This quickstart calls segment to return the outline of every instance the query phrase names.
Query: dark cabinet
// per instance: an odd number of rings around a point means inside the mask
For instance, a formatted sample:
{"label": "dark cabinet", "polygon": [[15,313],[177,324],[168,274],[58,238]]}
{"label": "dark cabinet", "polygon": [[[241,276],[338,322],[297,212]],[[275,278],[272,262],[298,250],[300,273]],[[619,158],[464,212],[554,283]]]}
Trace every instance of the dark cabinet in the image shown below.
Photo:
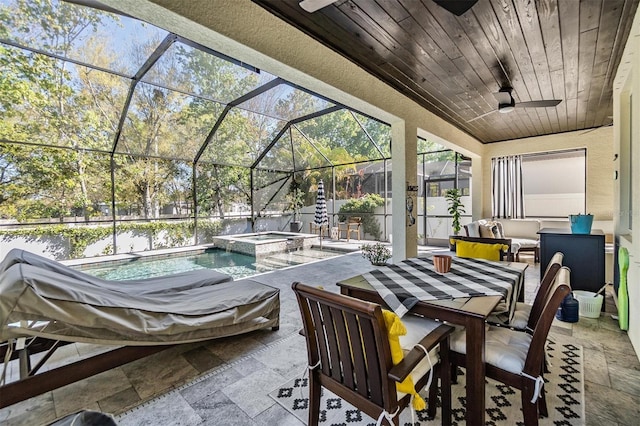
{"label": "dark cabinet", "polygon": [[540,258],[541,262],[540,273],[541,279],[553,255],[559,251],[564,254],[563,266],[568,266],[571,270],[570,280],[572,289],[596,292],[605,284],[605,236],[602,230],[592,230],[590,234],[573,234],[569,228],[544,228],[539,231],[540,237]]}

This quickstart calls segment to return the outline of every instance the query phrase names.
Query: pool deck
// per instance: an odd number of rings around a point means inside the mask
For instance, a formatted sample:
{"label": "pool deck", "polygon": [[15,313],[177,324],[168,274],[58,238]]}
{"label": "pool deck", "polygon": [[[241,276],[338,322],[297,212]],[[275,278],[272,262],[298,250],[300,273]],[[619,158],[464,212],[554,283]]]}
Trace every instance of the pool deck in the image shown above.
{"label": "pool deck", "polygon": [[[83,408],[115,414],[119,426],[151,424],[167,426],[176,425],[303,425],[269,396],[269,392],[305,371],[307,362],[304,338],[298,334],[301,327],[300,314],[291,286],[292,281],[301,281],[337,292],[336,282],[371,270],[371,266],[358,252],[259,275],[256,281],[279,288],[281,299],[281,322],[279,331],[263,330],[237,336],[175,347],[0,410],[0,425],[43,425]],[[585,357],[585,377],[586,425],[636,425],[640,408],[640,364],[626,333],[620,331],[608,313],[597,319],[582,318],[575,324],[555,322],[550,338],[570,341],[583,346]],[[54,366],[96,354],[100,350],[93,345],[77,344],[64,347],[49,361]],[[539,280],[539,264],[534,264],[532,257],[522,256],[529,265],[525,277],[525,300],[531,302]],[[331,242],[324,240],[322,248],[356,250],[363,242]],[[421,247],[421,252],[429,249]]]}

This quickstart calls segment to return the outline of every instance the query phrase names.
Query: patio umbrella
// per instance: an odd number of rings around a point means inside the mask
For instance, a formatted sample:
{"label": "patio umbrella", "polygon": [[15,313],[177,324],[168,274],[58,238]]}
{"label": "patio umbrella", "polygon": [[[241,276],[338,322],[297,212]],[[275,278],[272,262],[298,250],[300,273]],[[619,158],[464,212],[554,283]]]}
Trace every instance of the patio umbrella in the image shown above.
{"label": "patio umbrella", "polygon": [[316,206],[314,221],[320,228],[320,248],[322,248],[322,232],[323,226],[328,225],[328,217],[325,197],[324,190],[324,185],[322,179],[318,183]]}

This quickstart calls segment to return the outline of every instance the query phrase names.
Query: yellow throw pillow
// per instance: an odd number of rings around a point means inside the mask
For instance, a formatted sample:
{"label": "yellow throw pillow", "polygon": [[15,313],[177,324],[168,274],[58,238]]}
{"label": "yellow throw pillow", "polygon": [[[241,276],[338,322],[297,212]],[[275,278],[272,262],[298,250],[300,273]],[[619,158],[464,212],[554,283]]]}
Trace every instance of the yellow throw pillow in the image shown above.
{"label": "yellow throw pillow", "polygon": [[508,250],[508,246],[503,244],[491,244],[456,240],[456,256],[464,258],[476,258],[496,261],[500,261],[500,251]]}
{"label": "yellow throw pillow", "polygon": [[[394,312],[382,309],[387,330],[391,353],[393,365],[396,365],[401,362],[404,357],[404,353],[400,344],[399,336],[407,334],[407,329],[400,319]],[[410,375],[402,382],[396,384],[397,391],[407,394],[413,395],[413,408],[419,411],[426,409],[426,404],[423,398],[416,392],[414,383]]]}

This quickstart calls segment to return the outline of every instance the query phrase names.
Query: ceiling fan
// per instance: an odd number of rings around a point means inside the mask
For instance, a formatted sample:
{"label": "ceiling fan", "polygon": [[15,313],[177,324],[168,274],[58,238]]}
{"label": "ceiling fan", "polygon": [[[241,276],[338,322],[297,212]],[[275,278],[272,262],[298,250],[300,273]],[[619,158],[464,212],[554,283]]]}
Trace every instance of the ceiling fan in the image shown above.
{"label": "ceiling fan", "polygon": [[486,116],[495,112],[506,113],[512,112],[516,108],[539,108],[554,107],[563,101],[561,100],[548,100],[528,101],[516,103],[512,95],[513,88],[509,87],[501,87],[498,93],[493,93],[498,102],[498,109],[487,112],[467,121],[467,122],[471,122]]}

